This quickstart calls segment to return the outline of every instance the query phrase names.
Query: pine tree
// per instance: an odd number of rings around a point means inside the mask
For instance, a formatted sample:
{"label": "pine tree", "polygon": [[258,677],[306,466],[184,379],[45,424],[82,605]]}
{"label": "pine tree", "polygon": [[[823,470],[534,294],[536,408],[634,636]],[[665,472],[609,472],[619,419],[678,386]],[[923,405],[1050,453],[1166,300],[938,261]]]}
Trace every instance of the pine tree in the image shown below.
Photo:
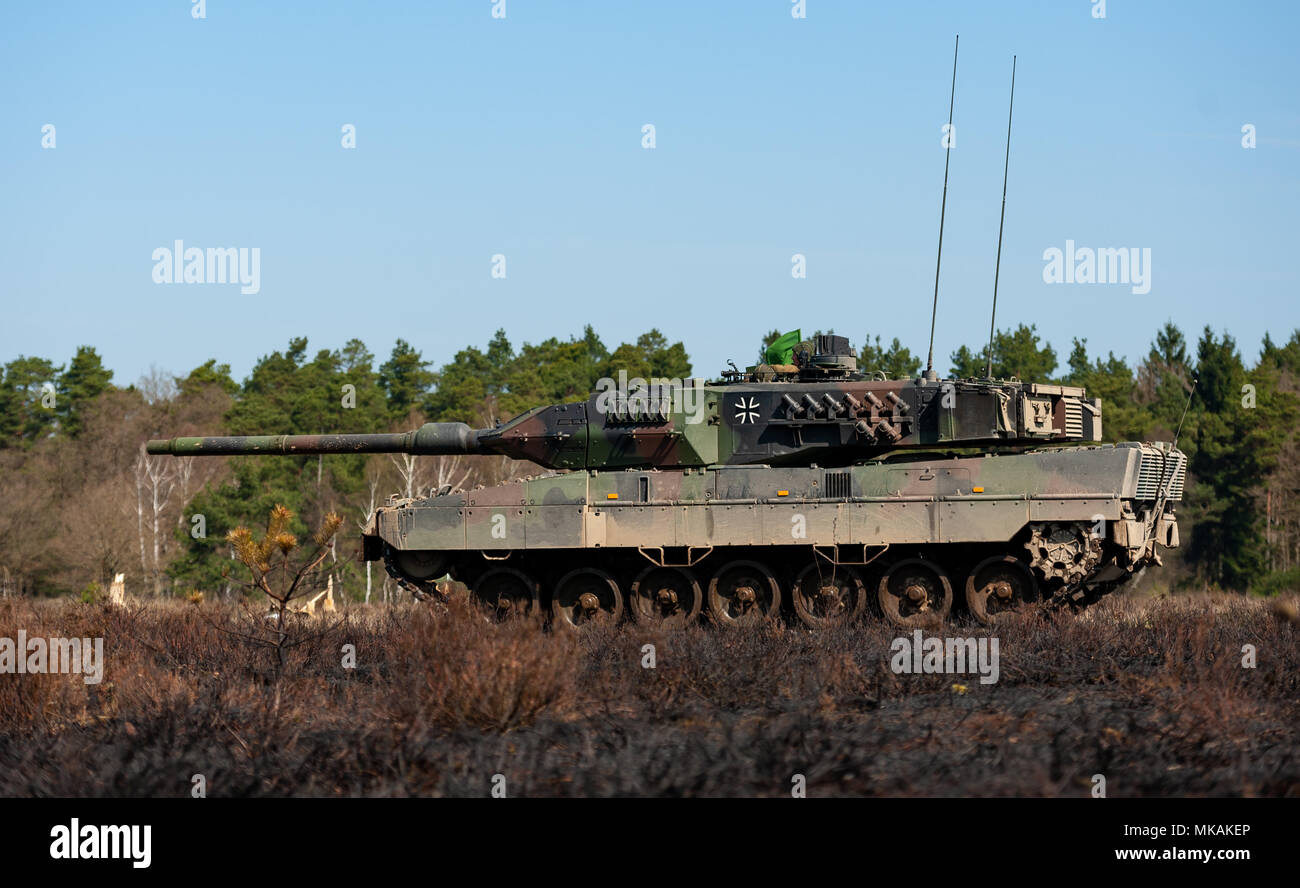
{"label": "pine tree", "polygon": [[389,360],[380,366],[378,380],[386,396],[389,415],[399,421],[404,420],[412,410],[419,406],[433,384],[436,375],[428,369],[430,362],[424,359],[420,353],[404,340],[399,338],[393,348]]}
{"label": "pine tree", "polygon": [[5,365],[0,394],[0,406],[6,407],[0,414],[0,446],[20,443],[29,445],[49,435],[56,427],[58,403],[56,384],[63,369],[44,358],[20,356]]}
{"label": "pine tree", "polygon": [[921,368],[921,360],[902,345],[897,337],[893,338],[888,347],[883,347],[880,335],[875,335],[874,344],[869,333],[859,351],[858,367],[868,373],[880,371],[889,379],[903,379],[917,376]]}
{"label": "pine tree", "polygon": [[[1013,331],[999,331],[994,335],[992,377],[1006,379],[1015,377],[1025,381],[1046,382],[1052,378],[1058,363],[1055,351],[1049,343],[1040,344],[1035,325],[1026,326],[1021,324]],[[964,345],[951,355],[952,366],[951,375],[956,378],[984,378],[987,372],[988,346],[982,346],[976,351]]]}
{"label": "pine tree", "polygon": [[82,429],[82,410],[103,392],[111,389],[112,371],[104,367],[101,359],[95,349],[89,346],[79,346],[66,371],[60,375],[57,386],[57,406],[55,410],[61,432],[76,438]]}
{"label": "pine tree", "polygon": [[232,395],[239,391],[240,385],[232,378],[230,364],[217,364],[215,359],[211,359],[195,368],[185,378],[177,378],[177,388],[182,395],[196,393],[208,386],[215,386],[226,394]]}
{"label": "pine tree", "polygon": [[1259,583],[1268,572],[1268,549],[1260,498],[1268,475],[1276,467],[1277,457],[1300,412],[1294,394],[1279,391],[1277,370],[1263,362],[1248,374],[1232,337],[1225,333],[1220,339],[1207,325],[1197,346],[1198,372],[1196,424],[1189,471],[1195,480],[1188,497],[1193,526],[1189,556],[1208,580],[1243,591]]}

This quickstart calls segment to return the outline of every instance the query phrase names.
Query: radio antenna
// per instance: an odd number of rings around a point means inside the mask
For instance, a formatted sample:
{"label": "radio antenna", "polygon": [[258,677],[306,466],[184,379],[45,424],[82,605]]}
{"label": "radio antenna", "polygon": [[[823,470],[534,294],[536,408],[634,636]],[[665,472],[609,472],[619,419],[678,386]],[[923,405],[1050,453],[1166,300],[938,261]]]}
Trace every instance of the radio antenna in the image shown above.
{"label": "radio antenna", "polygon": [[925,378],[930,379],[936,378],[933,369],[933,346],[937,305],[944,222],[946,207],[946,196],[951,145],[953,140],[952,127],[953,106],[955,98],[955,84],[959,35],[955,39],[953,70],[948,126],[945,132],[945,167],[938,249],[936,264],[936,275],[928,357]]}
{"label": "radio antenna", "polygon": [[1005,214],[1007,183],[1012,117],[1014,105],[1014,91],[1016,56],[1013,55],[1013,69],[1011,83],[1011,95],[1008,119],[1008,125],[1006,147],[1006,157],[1004,163],[1004,180],[995,271],[995,278],[993,292],[993,301],[990,326],[990,335],[987,355],[986,378],[992,379],[992,365],[997,293],[1000,268],[1000,256],[1002,243]]}

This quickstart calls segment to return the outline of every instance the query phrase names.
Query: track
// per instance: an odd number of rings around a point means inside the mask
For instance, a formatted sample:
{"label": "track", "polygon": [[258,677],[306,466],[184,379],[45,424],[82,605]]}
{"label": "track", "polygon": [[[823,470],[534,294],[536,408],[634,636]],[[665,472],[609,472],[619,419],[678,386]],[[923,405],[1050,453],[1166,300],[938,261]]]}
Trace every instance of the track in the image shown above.
{"label": "track", "polygon": [[562,631],[625,621],[668,628],[704,622],[723,628],[780,620],[817,630],[846,625],[862,620],[881,620],[900,628],[938,629],[955,614],[965,614],[990,627],[1019,612],[1046,607],[1082,608],[1091,605],[1132,578],[1133,570],[1114,570],[1117,554],[1081,524],[1032,525],[1008,545],[959,544],[904,547],[877,552],[858,563],[833,563],[812,547],[729,547],[688,562],[621,549],[512,552],[489,560],[478,555],[385,551],[386,570],[419,600],[447,601],[451,586],[437,581],[447,570],[489,621],[528,620]]}

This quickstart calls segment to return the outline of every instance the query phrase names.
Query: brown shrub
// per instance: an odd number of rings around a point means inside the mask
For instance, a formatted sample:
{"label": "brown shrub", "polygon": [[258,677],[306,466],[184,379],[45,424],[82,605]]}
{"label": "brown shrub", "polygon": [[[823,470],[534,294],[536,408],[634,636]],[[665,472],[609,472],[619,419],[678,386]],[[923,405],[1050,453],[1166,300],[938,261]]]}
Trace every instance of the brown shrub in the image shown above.
{"label": "brown shrub", "polygon": [[[806,775],[810,794],[1084,795],[1093,773],[1105,772],[1112,795],[1300,795],[1300,655],[1294,627],[1251,600],[1219,597],[1112,602],[1084,614],[1032,614],[995,630],[955,623],[947,635],[997,635],[1001,677],[994,686],[948,675],[895,675],[887,665],[895,629],[873,623],[816,633],[780,624],[724,632],[705,628],[665,631],[632,625],[554,634],[532,625],[491,626],[458,607],[436,614],[419,605],[349,609],[341,625],[302,622],[281,676],[246,636],[257,615],[213,604],[161,603],[124,608],[71,602],[0,601],[0,635],[103,637],[107,665],[100,686],[66,675],[0,675],[0,795],[183,795],[201,772],[212,795],[483,795],[493,773],[507,774],[511,794],[785,795],[794,772]],[[1244,644],[1258,649],[1258,668],[1241,668]],[[342,668],[344,645],[355,646],[356,668]],[[644,645],[654,645],[655,669],[643,668]]]}
{"label": "brown shrub", "polygon": [[406,631],[395,636],[389,649],[382,651],[410,692],[395,694],[389,716],[399,723],[412,722],[437,725],[446,728],[470,727],[483,730],[508,731],[532,724],[542,714],[561,719],[574,711],[579,691],[579,651],[575,637],[569,634],[544,635],[533,623],[490,625],[469,607],[455,600],[446,613],[435,614],[423,609],[411,611]]}

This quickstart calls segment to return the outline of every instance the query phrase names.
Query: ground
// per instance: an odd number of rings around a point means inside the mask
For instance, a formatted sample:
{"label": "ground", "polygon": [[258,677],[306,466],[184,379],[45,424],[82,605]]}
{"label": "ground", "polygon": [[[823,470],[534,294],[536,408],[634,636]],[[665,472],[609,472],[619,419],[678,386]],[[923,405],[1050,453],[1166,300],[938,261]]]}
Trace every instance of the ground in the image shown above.
{"label": "ground", "polygon": [[[295,618],[283,665],[265,644],[271,626],[257,609],[177,602],[113,605],[0,600],[0,637],[103,637],[107,668],[98,686],[69,675],[0,675],[0,794],[10,796],[188,796],[200,780],[208,795],[488,795],[496,785],[511,796],[622,795],[786,796],[802,785],[809,796],[1089,796],[1102,774],[1109,797],[1191,795],[1300,795],[1300,629],[1264,602],[1236,597],[1116,598],[1081,614],[1033,614],[993,631],[959,622],[944,629],[947,636],[997,636],[1001,671],[995,684],[981,684],[976,676],[897,674],[890,669],[891,641],[902,633],[878,623],[816,633],[779,624],[724,632],[706,627],[661,632],[627,625],[579,634],[483,624],[457,607],[439,614],[418,603],[392,609],[354,606],[326,618]],[[1257,666],[1243,667],[1244,645],[1253,645]],[[653,645],[655,668],[646,668],[646,645]]]}

